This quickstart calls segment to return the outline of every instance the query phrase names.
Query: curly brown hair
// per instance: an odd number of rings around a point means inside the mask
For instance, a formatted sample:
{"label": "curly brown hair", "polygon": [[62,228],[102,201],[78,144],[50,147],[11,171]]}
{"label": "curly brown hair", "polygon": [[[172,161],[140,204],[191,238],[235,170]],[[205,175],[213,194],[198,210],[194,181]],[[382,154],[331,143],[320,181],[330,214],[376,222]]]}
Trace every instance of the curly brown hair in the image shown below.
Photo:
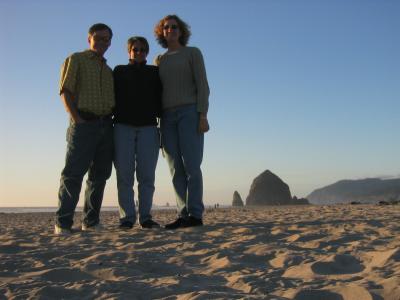
{"label": "curly brown hair", "polygon": [[182,46],[186,46],[188,43],[189,39],[191,35],[190,26],[176,15],[167,15],[159,21],[156,25],[154,29],[154,33],[158,42],[163,48],[167,48],[168,46],[167,42],[164,36],[163,31],[164,23],[168,20],[172,19],[176,21],[178,25],[181,34],[179,38],[179,42]]}

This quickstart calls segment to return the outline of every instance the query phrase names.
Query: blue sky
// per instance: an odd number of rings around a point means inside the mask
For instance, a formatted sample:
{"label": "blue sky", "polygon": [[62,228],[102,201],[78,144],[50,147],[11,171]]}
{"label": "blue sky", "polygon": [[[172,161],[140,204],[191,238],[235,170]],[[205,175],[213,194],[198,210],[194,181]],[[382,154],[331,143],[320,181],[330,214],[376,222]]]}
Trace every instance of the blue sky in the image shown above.
{"label": "blue sky", "polygon": [[[94,23],[103,22],[111,26],[114,32],[112,44],[106,55],[110,67],[127,63],[126,40],[133,35],[142,35],[148,38],[150,45],[149,61],[164,50],[154,40],[153,30],[155,23],[166,14],[176,13],[191,25],[193,35],[189,44],[200,48],[204,55],[211,92],[209,117],[211,130],[206,136],[203,168],[206,204],[230,204],[235,190],[246,198],[253,178],[268,168],[289,184],[292,194],[302,197],[316,189],[342,179],[400,176],[400,121],[400,2],[371,0],[305,1],[164,1],[9,1],[0,1],[1,44],[0,49],[0,177],[0,206],[56,206],[60,171],[63,167],[66,147],[65,135],[68,119],[58,95],[59,70],[64,58],[70,54],[87,48],[87,29]],[[160,155],[156,177],[155,204],[175,203],[165,159]],[[104,205],[117,205],[115,171],[106,188]]]}

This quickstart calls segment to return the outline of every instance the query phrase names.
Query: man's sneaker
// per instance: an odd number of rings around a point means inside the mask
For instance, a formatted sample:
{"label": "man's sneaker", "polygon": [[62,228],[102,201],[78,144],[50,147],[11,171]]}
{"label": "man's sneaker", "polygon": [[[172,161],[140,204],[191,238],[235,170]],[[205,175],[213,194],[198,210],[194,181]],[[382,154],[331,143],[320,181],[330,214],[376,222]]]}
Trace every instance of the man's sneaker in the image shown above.
{"label": "man's sneaker", "polygon": [[56,224],[55,223],[54,230],[54,234],[57,235],[68,235],[72,233],[71,229],[69,228],[63,228]]}
{"label": "man's sneaker", "polygon": [[199,219],[192,216],[189,216],[189,218],[185,220],[185,224],[184,222],[183,227],[188,227],[203,226],[203,224],[202,219]]}
{"label": "man's sneaker", "polygon": [[92,226],[88,226],[84,223],[82,223],[82,231],[95,232],[100,231],[104,229],[102,225],[101,224],[97,224]]}
{"label": "man's sneaker", "polygon": [[141,227],[147,229],[155,228],[159,228],[161,227],[160,224],[159,224],[151,219],[149,219],[147,220],[141,224]]}
{"label": "man's sneaker", "polygon": [[165,225],[165,229],[170,230],[174,230],[178,228],[184,227],[184,225],[186,222],[186,220],[184,218],[180,217],[173,222]]}
{"label": "man's sneaker", "polygon": [[122,222],[119,226],[120,229],[132,229],[133,227],[133,223],[129,221],[126,221]]}

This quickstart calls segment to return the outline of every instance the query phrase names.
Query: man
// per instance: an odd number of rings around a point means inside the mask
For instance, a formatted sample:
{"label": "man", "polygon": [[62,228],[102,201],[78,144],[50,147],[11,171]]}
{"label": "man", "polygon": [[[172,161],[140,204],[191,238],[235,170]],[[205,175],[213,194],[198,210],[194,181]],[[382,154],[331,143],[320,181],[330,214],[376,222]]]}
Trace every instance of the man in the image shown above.
{"label": "man", "polygon": [[90,27],[88,35],[89,50],[75,53],[66,59],[61,69],[60,92],[61,98],[70,117],[70,123],[67,133],[67,150],[65,166],[61,175],[59,194],[59,205],[56,214],[55,234],[70,233],[76,206],[78,202],[84,175],[88,172],[88,178],[86,183],[85,200],[83,213],[82,230],[99,230],[99,217],[106,180],[111,176],[113,153],[113,139],[112,112],[115,105],[112,70],[106,63],[104,55],[111,43],[112,31],[107,25],[99,23]]}

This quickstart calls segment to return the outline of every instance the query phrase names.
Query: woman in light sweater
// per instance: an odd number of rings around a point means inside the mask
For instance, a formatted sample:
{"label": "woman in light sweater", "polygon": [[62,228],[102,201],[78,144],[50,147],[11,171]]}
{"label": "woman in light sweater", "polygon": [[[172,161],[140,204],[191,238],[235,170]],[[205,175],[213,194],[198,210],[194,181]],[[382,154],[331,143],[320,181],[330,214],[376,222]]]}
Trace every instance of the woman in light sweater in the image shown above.
{"label": "woman in light sweater", "polygon": [[210,129],[207,118],[209,90],[203,58],[199,49],[195,47],[188,47],[187,43],[191,34],[189,26],[176,15],[168,15],[159,21],[154,30],[157,40],[162,47],[168,50],[156,59],[163,88],[162,99],[163,112],[161,120],[161,127],[163,148],[169,165],[176,197],[178,212],[178,218],[173,222],[165,226],[166,229],[175,229],[183,227],[203,226],[202,217],[204,209],[203,198],[203,183],[201,167],[204,143],[204,133]]}

